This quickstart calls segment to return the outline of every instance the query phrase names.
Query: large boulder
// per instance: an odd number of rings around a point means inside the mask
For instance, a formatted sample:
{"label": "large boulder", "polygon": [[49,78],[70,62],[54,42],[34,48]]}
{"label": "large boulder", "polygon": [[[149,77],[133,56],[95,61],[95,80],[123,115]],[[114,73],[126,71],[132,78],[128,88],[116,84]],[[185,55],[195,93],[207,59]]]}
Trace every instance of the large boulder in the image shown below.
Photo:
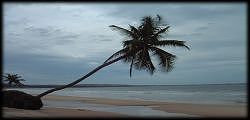
{"label": "large boulder", "polygon": [[29,94],[25,93],[21,91],[13,90],[6,90],[8,91],[3,91],[3,106],[6,107],[22,109],[30,109],[35,110],[40,109],[43,105],[43,104],[40,98],[35,96],[33,96]]}

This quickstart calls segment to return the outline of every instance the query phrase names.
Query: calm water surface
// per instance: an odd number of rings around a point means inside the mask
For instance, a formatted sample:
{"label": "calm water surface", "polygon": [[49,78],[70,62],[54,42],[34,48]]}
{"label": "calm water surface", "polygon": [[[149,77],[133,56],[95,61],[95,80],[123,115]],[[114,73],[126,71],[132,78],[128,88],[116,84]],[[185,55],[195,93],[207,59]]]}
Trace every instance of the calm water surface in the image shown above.
{"label": "calm water surface", "polygon": [[[63,90],[52,93],[52,95],[76,96],[89,97],[108,98],[121,99],[144,100],[162,101],[171,102],[177,102],[196,103],[229,104],[247,104],[247,84],[224,84],[222,85],[163,85],[143,86],[139,86],[117,87],[93,87],[71,88],[67,88]],[[38,94],[47,90],[51,88],[19,88],[17,89],[31,94]]]}

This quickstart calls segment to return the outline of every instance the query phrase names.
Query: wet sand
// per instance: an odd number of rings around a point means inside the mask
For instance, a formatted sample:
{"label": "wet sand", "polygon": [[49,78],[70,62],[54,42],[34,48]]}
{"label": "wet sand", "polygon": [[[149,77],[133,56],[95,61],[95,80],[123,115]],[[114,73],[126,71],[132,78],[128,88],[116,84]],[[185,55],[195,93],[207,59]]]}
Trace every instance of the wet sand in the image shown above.
{"label": "wet sand", "polygon": [[38,118],[42,117],[45,118],[51,118],[49,117],[56,118],[61,118],[68,117],[72,118],[72,117],[76,118],[83,117],[120,117],[127,117],[124,115],[114,113],[106,112],[93,111],[81,109],[74,109],[56,108],[51,108],[43,107],[42,109],[38,110],[27,110],[11,108],[4,107],[3,110],[3,117],[6,118]]}

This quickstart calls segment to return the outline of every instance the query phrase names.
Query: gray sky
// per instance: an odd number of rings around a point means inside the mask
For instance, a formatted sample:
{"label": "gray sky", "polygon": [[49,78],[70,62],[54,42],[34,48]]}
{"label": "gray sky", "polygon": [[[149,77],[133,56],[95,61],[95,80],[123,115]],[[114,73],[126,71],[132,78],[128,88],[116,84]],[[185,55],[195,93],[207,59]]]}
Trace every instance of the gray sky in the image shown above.
{"label": "gray sky", "polygon": [[152,76],[145,71],[134,70],[131,79],[129,76],[129,65],[122,62],[118,62],[103,69],[80,83],[83,84],[152,84],[156,85],[189,84],[197,84],[238,83],[246,83],[246,56],[247,40],[246,42],[247,17],[246,4],[242,3],[139,3],[112,3],[108,4],[100,3],[18,3],[4,3],[4,21],[3,25],[4,45],[4,73],[17,73],[21,75],[26,79],[25,84],[64,84],[75,80],[100,65],[112,54],[122,48],[121,41],[125,39],[119,32],[111,30],[108,25],[116,25],[127,28],[128,24],[138,26],[142,17],[149,15],[156,16],[158,13],[171,26],[168,34],[166,35],[166,39],[175,39],[187,41],[187,45],[191,47],[191,51],[181,48],[168,47],[164,49],[178,56],[175,67],[170,73],[165,73],[158,71]]}

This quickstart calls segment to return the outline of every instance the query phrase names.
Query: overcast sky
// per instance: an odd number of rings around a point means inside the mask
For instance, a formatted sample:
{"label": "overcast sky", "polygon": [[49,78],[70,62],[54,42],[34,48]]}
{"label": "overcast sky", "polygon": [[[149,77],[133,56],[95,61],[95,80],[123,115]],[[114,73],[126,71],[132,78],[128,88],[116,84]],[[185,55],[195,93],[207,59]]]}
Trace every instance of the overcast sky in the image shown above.
{"label": "overcast sky", "polygon": [[134,70],[131,79],[129,76],[129,65],[122,62],[118,62],[103,69],[80,83],[83,84],[148,84],[161,85],[184,84],[197,84],[238,83],[246,83],[246,61],[247,35],[246,31],[247,27],[247,17],[246,4],[242,3],[139,3],[110,3],[108,4],[100,3],[10,3],[4,3],[3,19],[4,19],[3,28],[4,42],[3,69],[4,73],[17,73],[21,75],[26,79],[25,84],[63,84],[71,82],[79,78],[103,63],[108,57],[118,50],[122,49],[121,41],[125,39],[119,32],[111,30],[108,26],[112,24],[127,28],[129,24],[138,26],[142,17],[149,15],[154,16],[158,14],[162,16],[166,23],[170,25],[170,31],[164,38],[171,39],[185,40],[192,50],[189,51],[182,48],[166,47],[164,49],[176,55],[177,59],[175,64],[175,68],[169,73],[165,73],[158,71],[152,76],[145,71]]}

